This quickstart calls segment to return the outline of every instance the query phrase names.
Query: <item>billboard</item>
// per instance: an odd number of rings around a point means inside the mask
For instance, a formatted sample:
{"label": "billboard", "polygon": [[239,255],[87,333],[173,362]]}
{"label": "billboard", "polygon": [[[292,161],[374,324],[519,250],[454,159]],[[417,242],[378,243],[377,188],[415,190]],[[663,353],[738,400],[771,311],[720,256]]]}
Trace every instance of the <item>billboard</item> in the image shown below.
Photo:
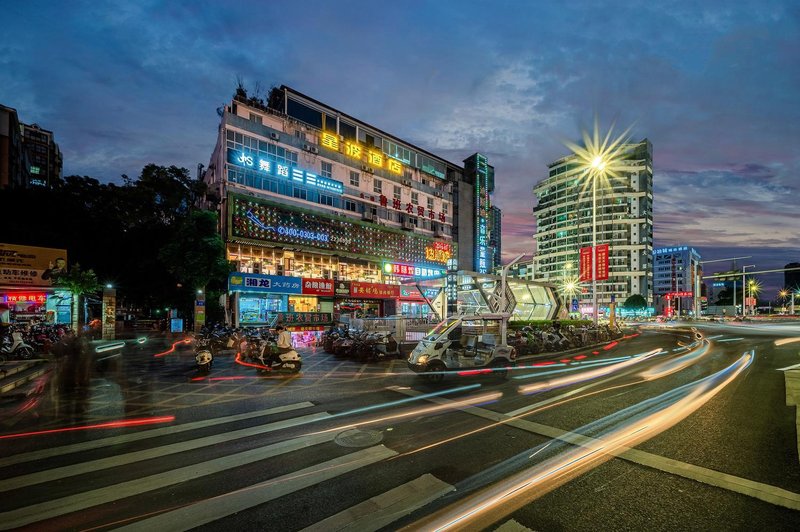
{"label": "billboard", "polygon": [[587,282],[592,280],[592,247],[584,247],[580,249],[579,280],[581,282]]}
{"label": "billboard", "polygon": [[597,246],[596,247],[596,257],[597,263],[596,270],[597,280],[607,280],[609,277],[609,244],[602,244]]}
{"label": "billboard", "polygon": [[67,270],[67,252],[63,249],[26,246],[0,243],[0,285],[11,286],[51,286],[53,277],[58,274]]}

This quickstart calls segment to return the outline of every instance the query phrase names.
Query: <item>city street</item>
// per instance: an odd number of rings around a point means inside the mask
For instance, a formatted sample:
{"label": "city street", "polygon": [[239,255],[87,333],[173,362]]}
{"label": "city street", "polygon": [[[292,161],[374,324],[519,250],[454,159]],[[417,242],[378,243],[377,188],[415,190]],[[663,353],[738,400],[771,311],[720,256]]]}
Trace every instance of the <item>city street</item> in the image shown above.
{"label": "city street", "polygon": [[303,368],[299,375],[259,375],[254,368],[236,364],[232,351],[219,354],[209,375],[197,373],[191,347],[178,337],[91,343],[79,359],[51,362],[39,395],[31,394],[28,408],[5,417],[2,432],[0,527],[4,529],[67,530],[131,529],[140,530],[376,530],[417,529],[588,530],[694,530],[735,529],[796,530],[800,514],[800,471],[796,408],[787,396],[784,369],[800,362],[799,322],[754,322],[647,324],[626,331],[625,339],[588,349],[525,358],[507,376],[453,372],[436,385],[409,371],[403,359],[365,365],[313,349],[302,350]]}

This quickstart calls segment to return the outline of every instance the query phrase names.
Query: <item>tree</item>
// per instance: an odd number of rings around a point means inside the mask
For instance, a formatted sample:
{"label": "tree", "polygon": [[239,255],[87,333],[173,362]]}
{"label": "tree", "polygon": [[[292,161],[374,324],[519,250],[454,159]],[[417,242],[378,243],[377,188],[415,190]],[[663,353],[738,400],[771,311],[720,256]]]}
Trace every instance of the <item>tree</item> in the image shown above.
{"label": "tree", "polygon": [[80,264],[76,263],[67,272],[58,274],[54,280],[54,286],[68,290],[72,293],[71,307],[72,327],[76,332],[80,331],[80,305],[83,299],[85,311],[85,294],[94,293],[100,289],[100,284],[94,271],[90,269],[84,271],[81,269]]}
{"label": "tree", "polygon": [[638,294],[633,294],[626,299],[623,305],[624,308],[629,309],[641,309],[647,307],[647,301],[642,295]]}

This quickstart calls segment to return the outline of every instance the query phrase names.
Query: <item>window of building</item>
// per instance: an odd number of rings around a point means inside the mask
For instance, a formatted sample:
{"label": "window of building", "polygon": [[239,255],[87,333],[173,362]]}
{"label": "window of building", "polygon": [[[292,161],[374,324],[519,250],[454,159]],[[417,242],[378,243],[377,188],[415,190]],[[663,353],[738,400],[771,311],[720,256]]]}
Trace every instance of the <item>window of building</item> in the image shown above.
{"label": "window of building", "polygon": [[333,177],[332,176],[332,163],[327,163],[329,162],[322,161],[321,164],[321,176],[329,178]]}
{"label": "window of building", "polygon": [[350,171],[350,185],[354,187],[359,187],[360,179],[360,175],[359,173],[354,171]]}
{"label": "window of building", "polygon": [[442,204],[442,212],[446,214],[448,213],[448,203],[444,202]]}
{"label": "window of building", "polygon": [[411,203],[415,205],[418,205],[419,201],[419,196],[417,192],[411,192]]}
{"label": "window of building", "polygon": [[427,198],[427,207],[429,210],[433,210],[434,206],[434,202],[432,198]]}
{"label": "window of building", "polygon": [[293,193],[293,197],[300,199],[306,200],[307,198],[307,191],[304,189],[298,188],[294,188]]}
{"label": "window of building", "polygon": [[254,113],[249,113],[249,120],[258,124],[262,124],[262,118],[261,116]]}
{"label": "window of building", "polygon": [[357,206],[356,202],[349,200],[344,200],[344,209],[352,212],[356,212],[357,210]]}
{"label": "window of building", "polygon": [[409,171],[404,171],[404,179],[410,181],[414,180],[413,179],[413,173]]}
{"label": "window of building", "polygon": [[298,139],[305,141],[306,139],[306,133],[300,130],[296,130],[295,133],[295,137]]}
{"label": "window of building", "polygon": [[319,203],[325,205],[329,206],[333,206],[334,204],[334,198],[331,196],[320,194],[319,199]]}
{"label": "window of building", "polygon": [[374,179],[373,184],[373,192],[379,194],[383,193],[382,192],[382,181],[378,179]]}
{"label": "window of building", "polygon": [[393,198],[399,200],[401,199],[401,188],[402,187],[394,185],[396,186],[393,186]]}

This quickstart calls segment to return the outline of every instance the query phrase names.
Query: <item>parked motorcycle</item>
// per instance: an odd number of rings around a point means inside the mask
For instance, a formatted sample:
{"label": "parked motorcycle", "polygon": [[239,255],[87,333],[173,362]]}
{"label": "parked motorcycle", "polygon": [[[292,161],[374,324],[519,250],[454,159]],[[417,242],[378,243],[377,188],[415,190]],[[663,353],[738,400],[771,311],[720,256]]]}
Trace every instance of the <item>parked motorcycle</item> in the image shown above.
{"label": "parked motorcycle", "polygon": [[6,359],[15,358],[25,360],[33,358],[35,349],[24,340],[22,332],[12,328],[10,335],[3,338],[2,344],[0,344],[0,356]]}

